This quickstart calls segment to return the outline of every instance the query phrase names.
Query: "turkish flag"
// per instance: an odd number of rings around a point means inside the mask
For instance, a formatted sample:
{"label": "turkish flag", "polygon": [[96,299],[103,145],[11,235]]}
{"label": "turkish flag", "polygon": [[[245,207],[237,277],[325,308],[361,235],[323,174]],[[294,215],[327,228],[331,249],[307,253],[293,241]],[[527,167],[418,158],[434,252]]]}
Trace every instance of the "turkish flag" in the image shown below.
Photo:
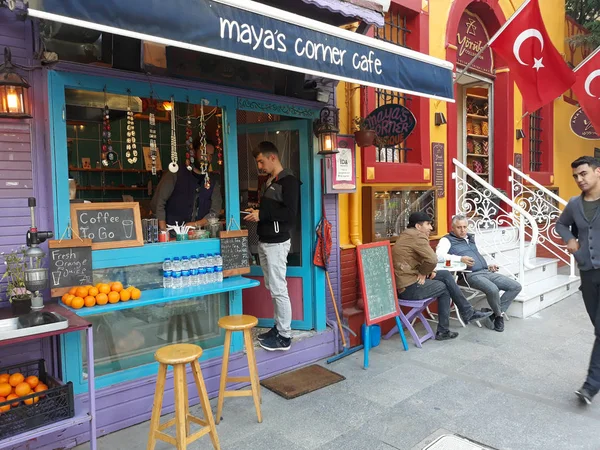
{"label": "turkish flag", "polygon": [[594,53],[575,69],[576,82],[572,89],[575,93],[581,107],[591,122],[597,133],[600,134],[600,46]]}
{"label": "turkish flag", "polygon": [[523,97],[527,112],[533,112],[557,98],[571,87],[575,81],[575,76],[553,44],[544,25],[539,7],[538,0],[531,0],[518,9],[498,33],[490,39],[490,46],[505,62]]}

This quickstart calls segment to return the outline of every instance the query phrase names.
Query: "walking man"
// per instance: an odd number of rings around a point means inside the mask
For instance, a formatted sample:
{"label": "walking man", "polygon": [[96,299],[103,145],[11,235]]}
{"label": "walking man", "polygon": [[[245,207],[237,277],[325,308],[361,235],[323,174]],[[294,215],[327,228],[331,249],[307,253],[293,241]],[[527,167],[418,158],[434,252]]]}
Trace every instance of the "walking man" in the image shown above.
{"label": "walking man", "polygon": [[[573,255],[579,267],[581,279],[581,290],[585,306],[594,328],[595,340],[590,360],[587,378],[581,388],[574,392],[584,404],[591,404],[593,398],[598,392],[600,388],[600,242],[600,216],[598,212],[600,204],[600,160],[589,155],[576,159],[571,165],[574,179],[581,191],[581,195],[571,198],[558,220],[556,224],[556,230],[567,245],[567,251]],[[573,225],[577,226],[578,232],[577,237],[572,233]]]}
{"label": "walking man", "polygon": [[301,183],[289,169],[284,169],[281,163],[277,147],[272,142],[264,141],[252,152],[257,164],[258,170],[269,175],[268,179],[262,190],[260,198],[260,206],[258,210],[248,209],[244,220],[251,222],[257,222],[257,232],[259,239],[258,253],[266,287],[270,292],[273,300],[275,325],[271,330],[258,336],[259,344],[267,351],[285,351],[290,349],[291,343],[291,327],[292,311],[286,279],[287,257],[291,247],[290,232],[296,225],[299,203],[300,187]]}

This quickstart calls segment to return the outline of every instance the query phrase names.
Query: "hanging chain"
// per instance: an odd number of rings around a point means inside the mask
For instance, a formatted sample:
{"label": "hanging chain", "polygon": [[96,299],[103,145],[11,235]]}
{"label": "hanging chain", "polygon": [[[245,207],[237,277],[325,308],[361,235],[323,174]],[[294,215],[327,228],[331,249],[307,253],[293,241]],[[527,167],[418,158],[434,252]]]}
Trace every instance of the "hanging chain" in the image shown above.
{"label": "hanging chain", "polygon": [[204,180],[204,184],[206,189],[210,189],[209,163],[206,146],[207,146],[206,135],[206,121],[204,113],[204,103],[201,103],[201,110],[199,126],[200,146],[200,172],[205,176]]}
{"label": "hanging chain", "polygon": [[192,135],[193,135],[191,118],[189,114],[190,110],[189,100],[188,102],[187,109],[188,114],[186,118],[186,167],[188,171],[192,171],[195,160],[195,157],[193,145],[193,139]]}
{"label": "hanging chain", "polygon": [[151,167],[152,175],[157,175],[156,163],[157,155],[157,151],[156,136],[157,138],[156,129],[156,123],[154,111],[154,99],[151,93],[150,100],[150,106],[151,110],[148,115],[149,119],[149,141],[150,149]]}
{"label": "hanging chain", "polygon": [[175,106],[173,97],[171,97],[171,161],[169,165],[169,170],[171,173],[175,173],[179,170],[178,161],[177,149],[176,130],[176,121]]}
{"label": "hanging chain", "polygon": [[216,140],[216,146],[215,151],[217,154],[218,159],[217,160],[218,165],[221,166],[223,165],[223,157],[222,134],[222,115],[217,115],[217,119]]}
{"label": "hanging chain", "polygon": [[138,154],[136,140],[136,136],[134,119],[133,114],[131,107],[131,94],[128,89],[128,96],[127,119],[127,132],[126,151],[125,155],[129,164],[134,165],[138,160]]}
{"label": "hanging chain", "polygon": [[112,152],[112,141],[111,134],[110,115],[110,111],[107,102],[107,97],[106,86],[104,89],[104,98],[103,121],[102,141],[101,148],[101,155],[102,167],[108,167],[109,165],[108,156],[109,152]]}

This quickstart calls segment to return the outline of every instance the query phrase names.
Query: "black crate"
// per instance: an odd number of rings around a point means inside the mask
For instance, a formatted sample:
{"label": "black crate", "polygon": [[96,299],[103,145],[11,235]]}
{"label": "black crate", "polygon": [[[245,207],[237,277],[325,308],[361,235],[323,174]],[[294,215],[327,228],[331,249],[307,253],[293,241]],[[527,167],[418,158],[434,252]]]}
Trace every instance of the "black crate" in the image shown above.
{"label": "black crate", "polygon": [[[19,398],[19,405],[15,407],[11,406],[10,410],[0,413],[0,440],[5,438],[56,422],[71,418],[75,415],[73,389],[71,381],[65,384],[46,373],[45,363],[43,359],[28,362],[0,368],[0,374],[7,373],[11,374],[19,372],[26,378],[31,375],[37,376],[39,380],[48,386],[48,390]],[[31,405],[25,405],[24,400],[38,398],[38,402]],[[13,400],[0,403],[0,409],[17,401]]]}

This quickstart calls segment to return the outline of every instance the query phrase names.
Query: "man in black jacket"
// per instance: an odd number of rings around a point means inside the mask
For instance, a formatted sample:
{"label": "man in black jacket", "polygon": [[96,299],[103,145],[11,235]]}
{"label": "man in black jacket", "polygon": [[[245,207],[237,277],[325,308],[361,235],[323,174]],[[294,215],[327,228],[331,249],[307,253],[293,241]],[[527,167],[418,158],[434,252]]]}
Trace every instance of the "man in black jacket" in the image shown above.
{"label": "man in black jacket", "polygon": [[296,224],[299,204],[300,187],[301,183],[289,169],[284,169],[281,163],[277,147],[272,142],[262,141],[253,152],[259,171],[268,174],[269,178],[261,193],[259,210],[249,209],[244,221],[257,222],[257,232],[259,239],[259,244],[258,248],[260,263],[263,270],[265,285],[270,292],[273,300],[275,325],[271,330],[258,336],[260,346],[269,351],[282,351],[289,350],[291,343],[291,326],[292,312],[286,279],[287,257],[291,247],[290,232]]}

